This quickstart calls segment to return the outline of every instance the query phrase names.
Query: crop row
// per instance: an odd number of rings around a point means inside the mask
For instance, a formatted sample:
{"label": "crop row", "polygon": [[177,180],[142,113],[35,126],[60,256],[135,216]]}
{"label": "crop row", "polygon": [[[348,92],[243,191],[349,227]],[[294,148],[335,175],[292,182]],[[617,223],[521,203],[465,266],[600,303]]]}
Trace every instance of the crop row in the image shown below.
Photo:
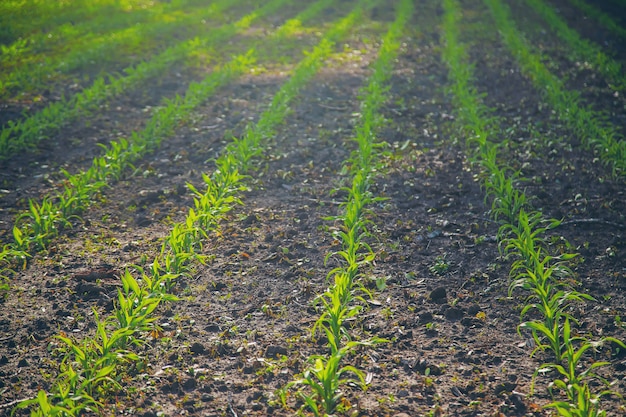
{"label": "crop row", "polygon": [[[450,88],[463,130],[468,137],[466,143],[474,164],[480,169],[483,186],[491,203],[491,214],[500,224],[498,235],[500,245],[508,259],[512,259],[510,293],[518,289],[525,291],[525,304],[521,311],[519,331],[529,330],[536,344],[531,356],[538,351],[550,351],[554,360],[540,365],[535,374],[554,372],[553,386],[565,393],[566,399],[556,399],[545,407],[554,409],[562,416],[590,416],[605,415],[599,400],[602,396],[613,393],[608,389],[608,382],[595,373],[597,369],[610,363],[603,361],[594,361],[585,357],[585,353],[595,350],[604,343],[612,342],[624,347],[623,343],[611,337],[605,337],[598,341],[576,334],[571,326],[579,322],[570,312],[571,303],[594,299],[588,295],[577,291],[571,285],[572,274],[566,263],[577,254],[550,255],[545,233],[561,224],[558,220],[544,218],[542,213],[532,208],[525,194],[517,186],[522,180],[520,171],[515,171],[499,160],[498,151],[503,142],[497,142],[500,121],[491,115],[473,84],[473,75],[465,47],[459,40],[460,6],[456,0],[445,0],[444,24],[446,46],[443,51],[443,59],[447,63],[452,84]],[[597,382],[605,383],[607,387],[599,392],[594,390]],[[496,11],[500,7],[496,1],[484,0]],[[531,320],[527,316],[538,317]]]}
{"label": "crop row", "polygon": [[[411,18],[413,7],[411,0],[403,0],[397,5],[396,18],[383,39],[378,59],[372,64],[373,72],[366,87],[362,90],[361,119],[355,131],[356,148],[345,163],[346,170],[351,173],[351,186],[345,188],[346,200],[341,203],[342,214],[326,219],[340,223],[340,230],[336,239],[341,242],[342,250],[327,254],[326,261],[331,257],[339,258],[340,265],[329,272],[327,278],[331,283],[327,290],[315,299],[315,303],[320,304],[322,312],[311,329],[312,337],[319,333],[327,339],[328,354],[313,355],[307,359],[310,364],[303,372],[301,377],[289,383],[282,391],[282,405],[286,406],[286,394],[291,387],[299,387],[297,394],[303,402],[303,408],[307,408],[316,416],[325,416],[348,411],[341,387],[351,382],[365,388],[368,383],[365,372],[351,365],[344,365],[345,358],[353,353],[357,348],[387,341],[376,337],[363,340],[354,340],[347,326],[348,321],[357,318],[363,307],[358,301],[365,302],[363,296],[373,296],[361,281],[362,269],[370,264],[375,256],[365,239],[369,234],[367,229],[369,205],[380,200],[368,190],[378,164],[378,149],[384,145],[376,142],[375,134],[385,121],[379,112],[386,99],[386,84],[390,77],[393,64],[399,48],[399,38],[402,34],[407,21]],[[352,373],[357,379],[345,376]]]}
{"label": "crop row", "polygon": [[[296,67],[291,77],[275,95],[268,109],[263,112],[255,125],[248,125],[242,137],[234,139],[215,162],[215,169],[212,175],[203,175],[206,191],[200,191],[189,183],[189,188],[195,194],[194,203],[183,222],[174,224],[171,232],[165,239],[160,253],[152,263],[149,271],[140,270],[142,276],[138,281],[128,270],[121,276],[123,289],[119,291],[114,312],[102,322],[94,309],[97,328],[96,335],[79,343],[63,335],[58,339],[65,344],[60,373],[51,395],[41,390],[37,397],[20,403],[17,408],[29,408],[35,406],[34,415],[77,415],[86,410],[96,411],[104,406],[100,401],[108,394],[122,388],[119,382],[125,373],[123,365],[141,366],[140,358],[128,348],[145,343],[141,336],[155,328],[152,314],[161,302],[177,300],[170,290],[178,277],[189,272],[195,262],[203,262],[206,256],[202,254],[202,242],[210,232],[218,227],[219,221],[234,205],[240,203],[238,195],[247,188],[244,183],[247,173],[254,169],[254,158],[262,155],[265,143],[290,111],[290,104],[297,96],[302,87],[312,78],[332,51],[334,43],[346,35],[363,11],[361,4],[349,15],[332,26],[320,42]],[[302,15],[308,18],[313,17],[326,2],[321,0],[312,4]]]}

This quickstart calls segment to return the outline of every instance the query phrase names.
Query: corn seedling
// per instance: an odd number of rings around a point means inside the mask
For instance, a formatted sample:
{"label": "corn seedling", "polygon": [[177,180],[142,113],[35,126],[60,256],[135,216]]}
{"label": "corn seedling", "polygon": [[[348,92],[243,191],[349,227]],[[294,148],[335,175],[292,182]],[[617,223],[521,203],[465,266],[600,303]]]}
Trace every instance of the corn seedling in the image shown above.
{"label": "corn seedling", "polygon": [[[306,394],[299,390],[300,396],[306,405],[316,417],[321,416],[332,416],[342,405],[343,394],[340,389],[344,385],[351,383],[361,387],[362,389],[366,389],[365,373],[354,366],[349,365],[341,366],[341,360],[358,346],[368,346],[372,343],[350,341],[338,351],[331,353],[328,357],[316,354],[308,359],[313,364],[303,372],[302,378],[288,383],[285,389],[295,386],[308,386],[313,394]],[[355,375],[358,379],[342,377],[346,372]]]}
{"label": "corn seedling", "polygon": [[161,272],[156,264],[157,274],[154,281],[149,277],[145,275],[142,276],[143,285],[142,286],[127,269],[121,277],[123,288],[118,291],[118,303],[114,314],[119,328],[128,328],[140,332],[144,332],[148,331],[152,328],[154,320],[151,316],[161,301],[177,301],[176,297],[166,292],[167,285],[161,286],[160,283],[167,283],[167,278]]}

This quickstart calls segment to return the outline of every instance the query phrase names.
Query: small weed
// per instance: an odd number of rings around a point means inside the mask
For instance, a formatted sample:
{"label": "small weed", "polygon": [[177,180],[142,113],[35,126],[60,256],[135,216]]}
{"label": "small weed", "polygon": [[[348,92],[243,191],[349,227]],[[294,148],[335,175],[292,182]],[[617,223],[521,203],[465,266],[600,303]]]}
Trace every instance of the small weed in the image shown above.
{"label": "small weed", "polygon": [[434,264],[429,267],[429,271],[434,274],[439,275],[443,275],[448,272],[450,268],[450,264],[446,261],[446,255],[442,255],[437,257]]}

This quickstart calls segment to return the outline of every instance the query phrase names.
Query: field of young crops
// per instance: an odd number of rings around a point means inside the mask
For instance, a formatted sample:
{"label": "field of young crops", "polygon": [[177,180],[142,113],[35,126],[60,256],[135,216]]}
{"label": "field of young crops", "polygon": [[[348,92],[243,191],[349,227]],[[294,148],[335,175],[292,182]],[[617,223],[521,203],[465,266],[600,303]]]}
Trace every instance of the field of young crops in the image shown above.
{"label": "field of young crops", "polygon": [[626,183],[626,0],[551,0],[3,0],[0,9],[0,415],[275,416],[626,416]]}

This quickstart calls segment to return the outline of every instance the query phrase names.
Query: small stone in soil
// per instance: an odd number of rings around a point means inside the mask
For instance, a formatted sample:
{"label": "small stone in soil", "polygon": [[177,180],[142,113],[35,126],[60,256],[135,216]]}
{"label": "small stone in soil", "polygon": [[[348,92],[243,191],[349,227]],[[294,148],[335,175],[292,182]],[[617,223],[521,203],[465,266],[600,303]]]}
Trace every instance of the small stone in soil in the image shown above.
{"label": "small stone in soil", "polygon": [[464,312],[462,309],[454,307],[450,307],[452,308],[448,308],[445,312],[445,317],[449,320],[459,320],[464,317]]}
{"label": "small stone in soil", "polygon": [[193,378],[188,378],[183,384],[183,388],[185,391],[189,391],[195,389],[197,386],[197,381]]}
{"label": "small stone in soil", "polygon": [[276,358],[280,355],[287,355],[288,353],[287,349],[281,346],[271,345],[266,348],[265,355],[265,357]]}
{"label": "small stone in soil", "polygon": [[446,302],[446,298],[447,296],[445,287],[441,286],[443,287],[438,287],[431,292],[429,296],[429,300],[435,303],[441,304]]}
{"label": "small stone in soil", "polygon": [[201,344],[197,342],[196,342],[192,344],[190,348],[190,351],[195,354],[202,354],[207,351],[206,350],[205,347]]}

